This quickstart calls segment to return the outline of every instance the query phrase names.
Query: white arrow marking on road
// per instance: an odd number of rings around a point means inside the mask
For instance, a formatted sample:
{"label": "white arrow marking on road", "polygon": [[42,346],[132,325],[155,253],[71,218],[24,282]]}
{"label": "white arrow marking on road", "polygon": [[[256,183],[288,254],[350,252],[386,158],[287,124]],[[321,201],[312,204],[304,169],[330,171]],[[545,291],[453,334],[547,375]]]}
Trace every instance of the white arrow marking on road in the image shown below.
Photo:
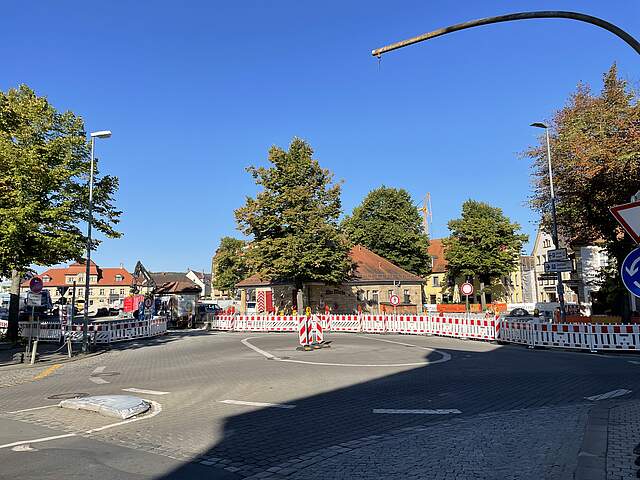
{"label": "white arrow marking on road", "polygon": [[89,380],[97,384],[107,384],[111,382],[99,377],[89,377]]}
{"label": "white arrow marking on road", "polygon": [[60,406],[57,404],[52,404],[54,405],[49,405],[37,407],[23,409],[15,411],[9,411],[5,413],[9,414],[12,414],[25,412],[38,410],[50,408]]}
{"label": "white arrow marking on road", "polygon": [[584,397],[588,400],[595,401],[604,400],[621,396],[631,393],[631,390],[622,389],[618,389],[612,391],[601,394],[588,397]]}
{"label": "white arrow marking on road", "polygon": [[170,393],[171,392],[159,391],[142,389],[134,388],[124,388],[123,391],[152,395],[165,395]]}
{"label": "white arrow marking on road", "polygon": [[287,409],[291,409],[296,407],[296,405],[278,404],[258,402],[243,401],[233,400],[224,400],[218,402],[221,403],[236,405],[256,406],[265,407],[271,407]]}
{"label": "white arrow marking on road", "polygon": [[94,374],[98,374],[103,373],[106,368],[105,366],[102,366],[95,368],[93,372],[92,371],[92,375]]}
{"label": "white arrow marking on road", "polygon": [[33,448],[28,444],[24,444],[20,445],[17,445],[10,450],[18,452],[25,451],[36,451],[38,450]]}
{"label": "white arrow marking on road", "polygon": [[640,257],[639,257],[634,260],[630,266],[631,267],[626,267],[626,272],[631,276],[633,276],[637,274],[639,270],[637,266],[640,261]]}
{"label": "white arrow marking on road", "polygon": [[458,414],[463,413],[457,409],[373,409],[372,413],[379,414],[416,414],[439,415],[454,414]]}

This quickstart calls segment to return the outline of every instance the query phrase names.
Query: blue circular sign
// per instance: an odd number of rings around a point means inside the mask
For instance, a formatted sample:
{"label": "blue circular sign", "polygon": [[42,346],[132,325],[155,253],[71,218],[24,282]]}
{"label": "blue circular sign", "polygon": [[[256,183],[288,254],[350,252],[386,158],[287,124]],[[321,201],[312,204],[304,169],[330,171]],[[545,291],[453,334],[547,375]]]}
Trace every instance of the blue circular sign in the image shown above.
{"label": "blue circular sign", "polygon": [[640,248],[637,248],[628,254],[621,266],[621,278],[626,288],[634,295],[640,297]]}

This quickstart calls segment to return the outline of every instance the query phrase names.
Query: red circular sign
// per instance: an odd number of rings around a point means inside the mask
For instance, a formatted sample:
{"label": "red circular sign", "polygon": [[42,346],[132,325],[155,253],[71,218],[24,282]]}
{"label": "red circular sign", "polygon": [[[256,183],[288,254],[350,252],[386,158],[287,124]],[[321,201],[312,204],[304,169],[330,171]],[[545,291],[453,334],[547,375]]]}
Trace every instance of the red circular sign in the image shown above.
{"label": "red circular sign", "polygon": [[395,306],[399,305],[400,301],[399,296],[394,294],[392,295],[391,295],[389,300],[392,305]]}
{"label": "red circular sign", "polygon": [[466,282],[461,285],[461,293],[464,295],[469,295],[473,294],[474,289],[472,284],[467,282]]}
{"label": "red circular sign", "polygon": [[39,277],[32,277],[29,283],[29,287],[31,292],[36,294],[41,292],[43,288],[43,282],[41,278]]}

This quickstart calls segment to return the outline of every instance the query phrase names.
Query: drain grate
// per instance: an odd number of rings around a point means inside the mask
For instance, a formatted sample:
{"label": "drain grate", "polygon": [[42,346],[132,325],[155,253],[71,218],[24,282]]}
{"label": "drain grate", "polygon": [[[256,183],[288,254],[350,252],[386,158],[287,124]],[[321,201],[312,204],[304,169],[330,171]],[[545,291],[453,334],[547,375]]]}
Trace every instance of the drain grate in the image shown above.
{"label": "drain grate", "polygon": [[89,396],[89,394],[87,393],[72,392],[70,393],[64,393],[52,395],[48,397],[47,398],[47,399],[56,400],[63,400],[77,398],[81,398]]}

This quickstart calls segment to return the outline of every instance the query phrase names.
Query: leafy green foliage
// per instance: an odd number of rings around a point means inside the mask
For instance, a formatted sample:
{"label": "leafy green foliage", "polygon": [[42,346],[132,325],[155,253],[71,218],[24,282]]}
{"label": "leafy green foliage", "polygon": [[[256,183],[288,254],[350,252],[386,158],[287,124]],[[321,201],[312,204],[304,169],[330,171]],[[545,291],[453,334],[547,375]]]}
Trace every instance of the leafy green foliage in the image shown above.
{"label": "leafy green foliage", "polygon": [[[618,77],[617,69],[614,64],[604,76],[604,85],[599,95],[593,95],[588,86],[580,85],[566,106],[556,112],[551,123],[550,136],[559,232],[574,246],[589,244],[604,239],[608,253],[620,263],[633,246],[631,239],[625,235],[609,211],[610,207],[627,202],[640,188],[640,106],[638,102],[638,92],[630,89],[626,81]],[[534,193],[531,200],[532,207],[541,213],[546,227],[549,232],[550,193],[546,153],[546,140],[542,136],[539,145],[526,151],[525,155],[533,159],[533,183]],[[615,275],[619,291],[623,289],[617,268],[610,273]],[[618,311],[627,303],[622,302],[618,304]]]}
{"label": "leafy green foliage", "polygon": [[[0,92],[0,203],[0,275],[8,276],[12,269],[23,271],[33,264],[50,265],[81,257],[87,240],[77,224],[88,219],[88,178],[90,167],[89,149],[82,119],[71,112],[60,113],[42,97],[38,97],[27,85],[5,92]],[[97,169],[94,190],[94,227],[108,237],[114,238],[120,235],[113,228],[120,214],[113,206],[113,196],[118,187],[118,179],[110,176],[97,177]],[[93,248],[100,242],[93,240]]]}
{"label": "leafy green foliage", "polygon": [[346,217],[343,221],[341,228],[353,245],[361,244],[370,250],[408,271],[421,276],[427,276],[431,267],[430,257],[427,250],[429,245],[428,236],[422,231],[420,214],[407,191],[403,189],[388,188],[383,186],[370,192],[359,206],[354,209],[351,216]]}
{"label": "leafy green foliage", "polygon": [[247,276],[249,272],[248,262],[245,253],[247,243],[245,241],[231,237],[223,237],[217,250],[214,257],[214,263],[215,267],[214,276],[214,285],[216,289],[232,292],[235,290],[235,285]]}
{"label": "leafy green foliage", "polygon": [[513,223],[505,216],[500,208],[493,207],[485,203],[472,200],[468,200],[463,204],[461,218],[452,220],[447,224],[451,233],[449,238],[443,240],[445,257],[448,263],[448,274],[454,278],[463,275],[475,275],[483,282],[491,284],[492,280],[509,274],[517,267],[522,246],[528,239],[527,235],[517,233],[520,227],[517,223]]}
{"label": "leafy green foliage", "polygon": [[247,253],[251,269],[268,279],[292,281],[299,289],[303,282],[318,281],[329,283],[341,283],[351,272],[351,262],[348,256],[348,246],[337,230],[337,220],[341,211],[340,184],[332,184],[332,174],[312,158],[313,150],[306,142],[294,137],[287,151],[275,146],[269,150],[270,167],[251,167],[247,169],[262,189],[255,198],[247,197],[245,206],[235,211],[238,223],[242,231],[253,239]]}

